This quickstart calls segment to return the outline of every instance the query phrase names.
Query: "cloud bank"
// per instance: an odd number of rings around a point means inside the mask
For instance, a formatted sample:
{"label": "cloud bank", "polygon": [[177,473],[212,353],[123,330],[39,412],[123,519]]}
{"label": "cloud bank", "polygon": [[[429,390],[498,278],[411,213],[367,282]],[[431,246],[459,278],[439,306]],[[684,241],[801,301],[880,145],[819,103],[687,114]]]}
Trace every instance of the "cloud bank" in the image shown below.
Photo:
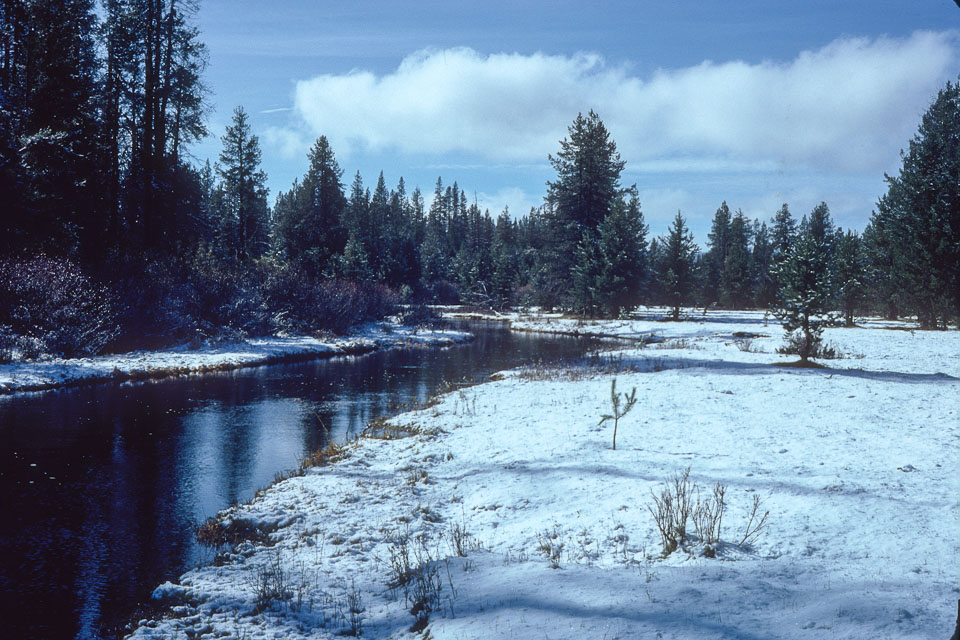
{"label": "cloud bank", "polygon": [[[325,134],[340,153],[355,150],[425,155],[465,153],[492,162],[542,162],[547,153],[555,153],[576,113],[595,109],[609,128],[624,158],[648,171],[765,171],[801,168],[861,174],[887,170],[915,131],[921,115],[943,82],[956,72],[955,33],[918,32],[906,39],[841,38],[818,50],[802,52],[790,62],[705,62],[693,67],[660,70],[643,79],[632,74],[627,66],[611,66],[598,54],[553,55],[481,54],[469,48],[418,51],[404,59],[395,71],[381,76],[365,71],[315,77],[296,84],[293,112],[308,135]],[[296,136],[274,133],[274,138],[291,143]]]}

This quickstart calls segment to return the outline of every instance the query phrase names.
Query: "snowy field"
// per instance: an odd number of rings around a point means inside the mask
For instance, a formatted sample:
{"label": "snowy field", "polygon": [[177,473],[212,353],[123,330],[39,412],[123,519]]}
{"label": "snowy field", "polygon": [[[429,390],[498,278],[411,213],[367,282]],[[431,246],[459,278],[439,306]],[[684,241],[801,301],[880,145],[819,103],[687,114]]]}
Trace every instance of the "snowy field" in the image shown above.
{"label": "snowy field", "polygon": [[[611,351],[561,369],[534,368],[505,372],[489,383],[444,394],[424,408],[398,416],[373,434],[397,439],[363,437],[332,454],[332,461],[274,485],[253,502],[222,513],[222,526],[249,539],[210,563],[158,588],[154,596],[166,607],[162,616],[141,622],[133,637],[325,638],[355,631],[368,638],[406,638],[419,616],[424,638],[609,638],[947,638],[953,631],[960,588],[960,435],[959,332],[919,332],[894,323],[864,322],[859,329],[828,329],[824,337],[844,358],[826,361],[827,370],[777,367],[796,358],[776,354],[783,331],[760,314],[714,312],[679,324],[643,320],[581,323],[556,317],[512,318],[516,329],[612,334],[655,342],[611,344]],[[668,483],[689,468],[689,499],[708,505],[716,483],[723,485],[725,510],[715,543],[688,518],[686,537],[667,555],[650,510]],[[613,423],[597,424],[611,410],[610,386],[615,377],[618,391],[636,390],[636,406],[619,421],[616,450],[612,450]],[[768,511],[764,525],[744,542],[744,535]],[[749,524],[755,498],[760,508]]]}
{"label": "snowy field", "polygon": [[140,351],[97,357],[66,359],[49,358],[0,365],[0,394],[40,390],[114,380],[140,380],[239,368],[299,359],[365,353],[379,349],[412,346],[442,346],[470,340],[469,334],[453,331],[433,331],[387,323],[371,323],[342,338],[321,339],[310,337],[278,337],[260,338],[196,349],[186,346],[157,351]]}

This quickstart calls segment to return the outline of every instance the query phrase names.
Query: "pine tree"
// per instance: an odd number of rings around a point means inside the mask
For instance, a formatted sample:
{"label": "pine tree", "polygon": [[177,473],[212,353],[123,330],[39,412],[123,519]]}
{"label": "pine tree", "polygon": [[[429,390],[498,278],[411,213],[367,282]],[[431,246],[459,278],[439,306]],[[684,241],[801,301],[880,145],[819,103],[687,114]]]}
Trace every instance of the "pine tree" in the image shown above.
{"label": "pine tree", "polygon": [[806,225],[806,231],[811,234],[816,242],[822,246],[827,256],[828,262],[832,259],[834,251],[835,239],[835,229],[830,215],[829,208],[825,202],[822,202],[811,211],[809,216],[804,218],[801,226]]}
{"label": "pine tree", "polygon": [[727,204],[724,200],[715,213],[708,236],[708,249],[704,257],[706,268],[703,301],[705,307],[721,301],[722,293],[722,283],[724,268],[730,243],[731,214]]}
{"label": "pine tree", "polygon": [[109,0],[104,4],[105,22],[102,30],[106,60],[103,103],[109,160],[106,171],[109,194],[109,235],[113,243],[120,244],[123,233],[146,249],[170,250],[187,222],[182,216],[171,215],[188,196],[181,192],[181,187],[191,191],[197,186],[184,180],[182,148],[207,134],[204,122],[207,90],[202,81],[202,74],[206,66],[206,51],[196,27],[191,24],[198,8],[195,0]]}
{"label": "pine tree", "polygon": [[389,193],[381,170],[373,193],[369,200],[368,214],[369,222],[365,229],[365,236],[360,239],[364,246],[375,279],[381,282],[385,281],[393,263],[394,257],[390,254],[388,241],[390,210]]}
{"label": "pine tree", "polygon": [[576,249],[571,297],[573,310],[583,315],[594,317],[598,316],[603,305],[601,296],[600,283],[604,267],[603,258],[597,233],[591,230],[587,230],[581,235],[581,240]]}
{"label": "pine tree", "polygon": [[366,250],[359,238],[354,233],[350,233],[341,258],[340,273],[344,278],[358,282],[365,282],[374,279],[374,272],[370,265]]}
{"label": "pine tree", "polygon": [[682,305],[689,302],[696,283],[695,262],[697,253],[692,234],[687,227],[684,219],[679,211],[668,231],[668,236],[659,242],[662,247],[661,260],[658,270],[662,289],[666,302],[673,308],[672,317],[674,321],[679,320],[680,309]]}
{"label": "pine tree", "polygon": [[774,216],[771,229],[772,256],[774,263],[778,263],[787,257],[797,237],[797,226],[786,202],[784,203]]}
{"label": "pine tree", "polygon": [[96,85],[98,70],[95,48],[95,16],[92,0],[35,0],[16,7],[5,7],[2,13],[11,30],[7,35],[4,81],[10,88],[5,107],[13,109],[9,120],[19,156],[17,173],[23,188],[19,195],[22,208],[14,211],[20,236],[32,246],[70,255],[82,247],[89,258],[98,255],[103,234],[103,203],[102,182],[98,179],[103,157],[97,109]]}
{"label": "pine tree", "polygon": [[750,270],[749,233],[749,225],[742,211],[738,211],[733,218],[728,229],[727,248],[720,279],[721,289],[721,300],[724,305],[730,308],[743,309],[750,303],[752,286]]}
{"label": "pine tree", "polygon": [[646,226],[637,196],[634,192],[627,203],[620,198],[600,226],[598,238],[601,266],[597,287],[601,309],[607,317],[617,317],[622,310],[629,310],[638,305],[643,297],[647,283]]}
{"label": "pine tree", "polygon": [[835,291],[828,238],[832,239],[832,234],[827,234],[825,230],[833,228],[826,205],[819,205],[810,216],[816,223],[803,219],[798,239],[788,253],[779,260],[776,271],[779,286],[778,303],[774,313],[782,322],[789,342],[805,363],[820,353],[823,327],[832,322],[830,312],[834,302]]}
{"label": "pine tree", "polygon": [[865,293],[867,272],[866,259],[861,238],[855,231],[849,230],[845,233],[838,229],[836,237],[835,260],[835,280],[838,298],[845,321],[845,326],[854,327],[854,315],[858,310],[861,304]]}
{"label": "pine tree", "polygon": [[561,149],[556,156],[548,156],[558,178],[547,184],[545,215],[548,226],[547,250],[541,257],[540,267],[547,296],[558,302],[569,301],[578,246],[583,242],[585,247],[592,241],[583,239],[586,233],[595,233],[615,202],[625,192],[620,184],[620,175],[625,165],[616,149],[616,145],[597,114],[591,110],[586,118],[580,113],[568,130],[570,136],[560,142]]}
{"label": "pine tree", "polygon": [[228,126],[222,139],[223,147],[220,155],[218,171],[224,196],[222,213],[233,255],[242,262],[259,256],[266,249],[268,227],[266,175],[260,168],[261,153],[257,136],[252,135],[246,112],[241,106],[234,110],[232,124]]}
{"label": "pine tree", "polygon": [[754,302],[757,307],[763,309],[769,309],[776,301],[776,280],[772,271],[773,267],[773,247],[765,221],[754,220],[754,238],[751,256],[750,270],[754,288]]}
{"label": "pine tree", "polygon": [[334,270],[334,258],[342,252],[346,241],[346,231],[343,224],[346,203],[341,182],[342,171],[325,136],[320,136],[308,154],[309,168],[302,182],[295,182],[287,199],[278,198],[278,205],[274,210],[275,233],[278,246],[289,261],[303,269],[309,277],[315,278],[324,273],[331,274]]}
{"label": "pine tree", "polygon": [[497,218],[492,249],[492,270],[490,291],[491,303],[497,310],[501,310],[510,302],[514,287],[519,277],[520,267],[519,263],[518,230],[516,224],[511,218],[507,207]]}
{"label": "pine tree", "polygon": [[960,183],[960,82],[947,82],[923,117],[917,133],[910,142],[907,152],[902,154],[902,166],[897,177],[886,176],[888,191],[880,200],[871,222],[884,241],[883,248],[891,253],[885,260],[890,266],[892,279],[917,313],[922,328],[932,328],[945,319],[949,311],[960,312]]}
{"label": "pine tree", "polygon": [[866,284],[868,297],[873,308],[882,310],[884,317],[889,320],[897,320],[904,305],[905,292],[900,289],[894,276],[894,252],[890,233],[886,230],[880,218],[873,212],[872,220],[867,225],[862,236],[863,249],[867,265]]}

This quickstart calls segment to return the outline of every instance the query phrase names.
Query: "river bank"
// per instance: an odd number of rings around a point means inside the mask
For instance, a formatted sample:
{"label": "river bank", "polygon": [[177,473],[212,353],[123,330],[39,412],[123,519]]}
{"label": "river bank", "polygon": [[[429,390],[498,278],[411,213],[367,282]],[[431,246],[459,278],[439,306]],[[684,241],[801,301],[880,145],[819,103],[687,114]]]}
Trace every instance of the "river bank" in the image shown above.
{"label": "river bank", "polygon": [[252,338],[241,342],[233,342],[198,348],[185,345],[165,350],[133,352],[85,358],[62,359],[55,358],[0,364],[0,394],[5,394],[93,384],[111,381],[137,381],[231,370],[248,367],[347,355],[360,355],[383,349],[422,346],[447,346],[468,341],[471,336],[466,332],[409,327],[387,322],[378,322],[361,326],[348,336],[323,339],[308,336]]}
{"label": "river bank", "polygon": [[[222,512],[217,526],[238,542],[210,563],[156,589],[163,616],[141,621],[132,637],[323,638],[353,632],[372,638],[404,637],[411,628],[428,629],[432,638],[617,637],[730,638],[947,637],[953,626],[957,596],[960,434],[955,356],[960,350],[960,333],[894,331],[882,323],[827,331],[826,337],[845,357],[817,370],[776,367],[792,358],[775,354],[782,333],[759,314],[716,315],[713,322],[593,322],[587,330],[630,338],[656,333],[656,344],[633,343],[562,367],[532,367],[502,372],[496,381],[446,393],[313,460],[319,465],[274,485],[251,502]],[[668,555],[653,515],[664,490],[685,486],[691,503],[709,507],[718,482],[724,491],[724,516],[713,536],[689,517],[686,533]],[[616,451],[611,448],[613,425],[600,417],[611,412],[611,382],[620,393],[636,389],[637,405],[619,420]],[[529,330],[584,330],[544,317],[512,322]]]}

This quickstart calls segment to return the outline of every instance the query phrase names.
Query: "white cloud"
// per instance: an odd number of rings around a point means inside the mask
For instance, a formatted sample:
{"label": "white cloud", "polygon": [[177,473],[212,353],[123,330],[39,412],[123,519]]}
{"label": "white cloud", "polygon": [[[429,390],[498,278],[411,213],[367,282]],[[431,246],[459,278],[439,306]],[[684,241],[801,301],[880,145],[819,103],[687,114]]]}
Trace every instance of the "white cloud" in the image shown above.
{"label": "white cloud", "polygon": [[706,62],[693,67],[659,71],[646,78],[634,77],[626,67],[608,65],[600,55],[482,54],[467,48],[419,51],[405,58],[394,72],[380,76],[361,70],[342,75],[323,75],[297,83],[293,110],[311,136],[326,134],[338,152],[347,153],[354,149],[421,154],[467,153],[490,162],[542,162],[547,153],[554,153],[576,113],[595,109],[607,125],[627,162],[678,171],[811,168],[864,174],[896,168],[898,151],[915,131],[920,116],[940,86],[956,71],[955,33],[918,32],[906,39],[839,39],[819,50],[803,52],[787,63]]}
{"label": "white cloud", "polygon": [[272,126],[265,129],[263,134],[264,142],[272,148],[277,150],[281,156],[286,159],[298,158],[306,155],[308,147],[311,143],[303,132],[282,127]]}
{"label": "white cloud", "polygon": [[518,219],[528,214],[532,208],[542,205],[542,196],[529,194],[524,189],[517,187],[506,187],[497,190],[494,194],[490,194],[481,192],[477,194],[478,205],[483,210],[489,210],[491,215],[495,218],[508,206],[510,216],[514,219]]}

